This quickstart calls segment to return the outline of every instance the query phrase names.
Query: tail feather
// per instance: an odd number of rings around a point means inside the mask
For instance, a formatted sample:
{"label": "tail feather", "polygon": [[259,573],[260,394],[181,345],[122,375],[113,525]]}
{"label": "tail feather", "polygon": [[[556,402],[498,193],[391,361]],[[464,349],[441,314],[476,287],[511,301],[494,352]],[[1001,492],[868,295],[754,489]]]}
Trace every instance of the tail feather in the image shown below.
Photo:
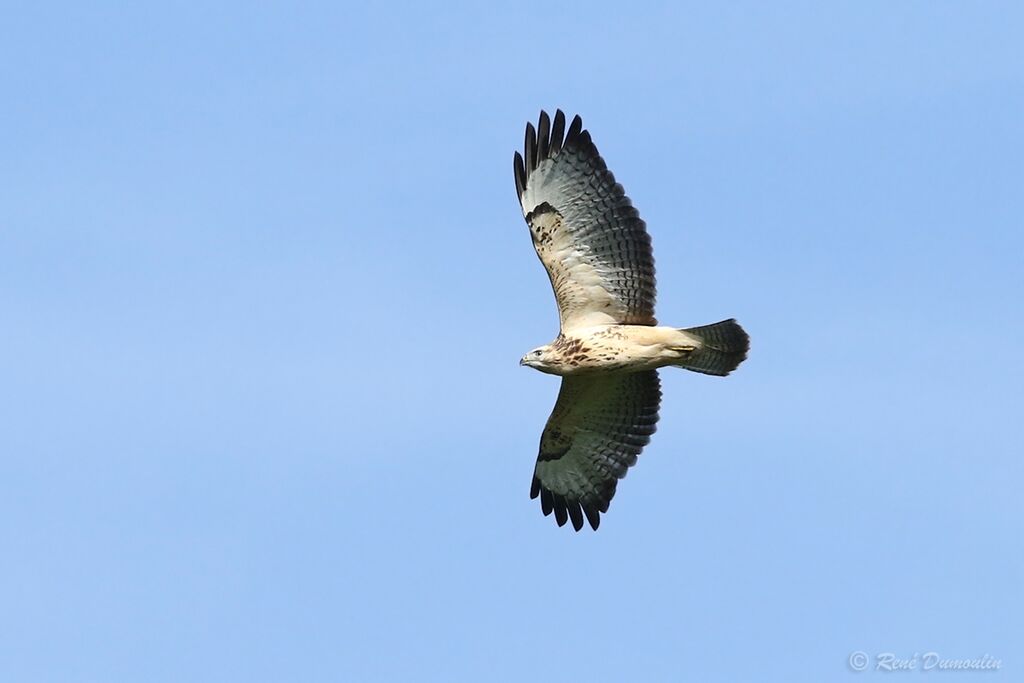
{"label": "tail feather", "polygon": [[700,343],[699,347],[678,363],[678,367],[710,375],[724,376],[735,370],[742,361],[746,359],[749,348],[749,336],[733,318],[713,324],[691,328],[686,328],[681,331],[696,338]]}

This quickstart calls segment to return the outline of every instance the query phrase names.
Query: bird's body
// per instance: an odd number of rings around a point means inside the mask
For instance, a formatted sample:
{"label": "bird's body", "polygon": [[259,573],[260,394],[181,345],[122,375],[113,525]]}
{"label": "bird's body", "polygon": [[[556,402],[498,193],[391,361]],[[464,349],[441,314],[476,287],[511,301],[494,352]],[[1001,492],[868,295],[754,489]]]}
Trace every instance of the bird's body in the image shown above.
{"label": "bird's body", "polygon": [[596,372],[633,371],[651,370],[683,362],[700,346],[701,341],[684,330],[661,326],[623,325],[598,325],[565,330],[551,343],[538,349],[534,359],[528,353],[523,363],[549,374],[565,376]]}
{"label": "bird's body", "polygon": [[614,494],[617,485],[655,432],[661,395],[657,368],[675,366],[710,375],[728,375],[746,356],[750,339],[734,319],[692,329],[659,326],[654,316],[655,288],[654,259],[645,224],[603,161],[578,115],[566,130],[564,114],[558,110],[553,121],[542,111],[537,129],[527,124],[524,157],[516,153],[514,169],[517,193],[537,253],[548,274],[559,307],[560,333],[554,341],[523,356],[520,364],[563,377],[559,397],[543,432],[530,497],[540,497],[544,515],[554,513],[560,527],[570,519],[577,532],[586,520],[596,529]]}

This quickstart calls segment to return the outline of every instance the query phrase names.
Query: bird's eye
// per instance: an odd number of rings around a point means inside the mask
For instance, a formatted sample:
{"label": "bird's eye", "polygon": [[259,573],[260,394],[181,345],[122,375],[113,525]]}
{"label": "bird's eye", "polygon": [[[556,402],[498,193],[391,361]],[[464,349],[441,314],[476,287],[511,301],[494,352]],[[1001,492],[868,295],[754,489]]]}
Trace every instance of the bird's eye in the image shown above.
{"label": "bird's eye", "polygon": [[536,357],[540,357],[542,355],[542,351],[540,350],[536,350],[535,349],[534,354]]}

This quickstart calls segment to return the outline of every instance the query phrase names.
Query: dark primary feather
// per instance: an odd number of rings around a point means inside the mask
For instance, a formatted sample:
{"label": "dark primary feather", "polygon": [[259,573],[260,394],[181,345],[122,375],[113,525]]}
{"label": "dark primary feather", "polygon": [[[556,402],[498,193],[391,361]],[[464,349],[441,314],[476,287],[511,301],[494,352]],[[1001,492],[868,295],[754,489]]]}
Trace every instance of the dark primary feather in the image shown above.
{"label": "dark primary feather", "polygon": [[562,146],[565,126],[565,118],[562,110],[557,110],[554,119],[551,135],[549,153],[553,155],[558,153]]}
{"label": "dark primary feather", "polygon": [[550,123],[549,118],[546,112],[542,111],[540,115],[537,132],[538,140],[538,161],[547,158],[550,141]]}
{"label": "dark primary feather", "polygon": [[524,161],[519,152],[516,152],[514,156],[514,171],[517,195],[521,197],[526,184],[526,175]]}
{"label": "dark primary feather", "polygon": [[575,115],[570,125],[568,132],[566,136],[565,145],[570,145],[575,143],[577,138],[580,134],[582,129],[582,120],[579,115]]}
{"label": "dark primary feather", "polygon": [[536,170],[537,160],[537,149],[536,134],[532,124],[528,123],[526,128],[524,149],[527,174],[531,173]]}

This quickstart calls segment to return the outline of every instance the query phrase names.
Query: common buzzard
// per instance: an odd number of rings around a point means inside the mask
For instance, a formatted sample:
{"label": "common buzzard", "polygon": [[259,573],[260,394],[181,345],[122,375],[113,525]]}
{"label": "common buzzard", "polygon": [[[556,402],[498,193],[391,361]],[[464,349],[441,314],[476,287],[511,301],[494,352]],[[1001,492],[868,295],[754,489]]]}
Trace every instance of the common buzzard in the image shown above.
{"label": "common buzzard", "polygon": [[515,187],[537,253],[548,274],[559,310],[560,332],[554,342],[532,350],[519,363],[563,378],[558,398],[543,432],[531,488],[531,498],[540,497],[544,516],[554,512],[559,527],[570,521],[578,532],[586,519],[595,531],[615,492],[618,480],[624,477],[656,429],[661,395],[657,367],[673,366],[711,375],[726,376],[746,358],[750,339],[735,319],[684,329],[658,325],[654,315],[656,287],[651,241],[643,221],[605,163],[577,115],[566,130],[564,113],[557,111],[552,121],[542,110],[537,128],[527,123],[524,155],[514,154]]}

